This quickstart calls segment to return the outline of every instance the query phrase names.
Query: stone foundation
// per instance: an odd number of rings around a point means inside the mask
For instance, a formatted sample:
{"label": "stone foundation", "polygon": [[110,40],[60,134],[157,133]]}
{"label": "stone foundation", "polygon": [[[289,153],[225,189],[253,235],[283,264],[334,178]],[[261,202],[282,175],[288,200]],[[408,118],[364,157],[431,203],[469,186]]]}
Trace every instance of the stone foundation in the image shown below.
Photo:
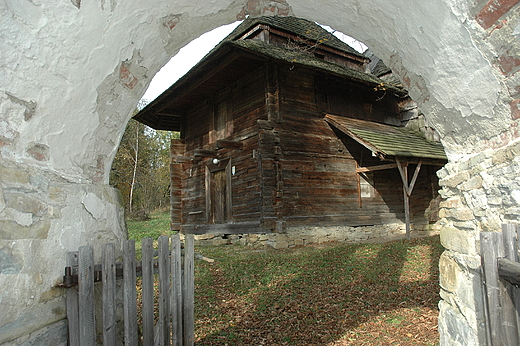
{"label": "stone foundation", "polygon": [[[450,162],[440,173],[443,200],[441,239],[447,250],[441,259],[441,296],[439,325],[441,345],[482,345],[482,299],[480,278],[479,231],[500,229],[501,222],[520,222],[519,120],[520,116],[520,9],[518,0],[501,1],[437,0],[416,2],[410,7],[410,1],[310,0],[256,0],[203,2],[152,0],[71,1],[7,0],[0,7],[4,49],[0,50],[0,158],[0,254],[0,345],[47,345],[39,333],[54,334],[47,329],[64,318],[64,291],[53,287],[61,280],[65,253],[82,245],[118,241],[124,238],[124,225],[116,192],[107,185],[111,162],[128,119],[153,76],[180,48],[203,33],[246,16],[291,14],[329,25],[362,41],[393,70],[424,113],[428,123],[439,132]],[[297,246],[286,233],[257,236],[266,244]],[[335,240],[334,233],[306,238],[296,230],[298,242]]]}
{"label": "stone foundation", "polygon": [[[219,233],[200,235],[195,235],[195,245],[223,245],[238,244],[256,247],[271,247],[276,249],[280,249],[312,244],[317,244],[337,241],[357,243],[380,240],[404,238],[406,233],[404,224],[395,223],[394,224],[369,226],[347,227],[349,226],[326,227],[297,227],[289,228],[283,233],[243,234],[238,235],[236,234],[231,235]],[[439,234],[436,231],[416,231],[412,232],[412,237]]]}

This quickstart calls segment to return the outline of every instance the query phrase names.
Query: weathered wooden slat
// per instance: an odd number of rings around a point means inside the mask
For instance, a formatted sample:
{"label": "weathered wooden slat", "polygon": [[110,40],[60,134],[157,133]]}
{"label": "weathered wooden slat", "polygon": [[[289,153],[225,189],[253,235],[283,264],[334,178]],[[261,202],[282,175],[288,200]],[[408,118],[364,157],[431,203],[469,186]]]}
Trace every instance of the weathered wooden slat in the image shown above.
{"label": "weathered wooden slat", "polygon": [[[69,346],[79,346],[80,344],[79,308],[78,295],[78,288],[73,286],[67,289],[66,299],[67,313],[67,318],[69,334]],[[72,268],[73,267],[78,265],[78,252],[77,251],[73,252],[67,252],[66,265]]]}
{"label": "weathered wooden slat", "polygon": [[499,276],[507,281],[513,285],[520,285],[520,263],[504,258],[500,258],[498,261],[498,272]]}
{"label": "weathered wooden slat", "polygon": [[94,268],[93,247],[89,245],[79,247],[78,267],[79,307],[80,305],[79,315],[80,337],[79,336],[81,346],[94,346],[96,342],[95,311],[94,292]]}
{"label": "weathered wooden slat", "polygon": [[108,244],[104,244],[102,250],[102,278],[103,283],[102,287],[103,295],[103,346],[116,346],[116,283],[115,250],[115,246],[112,242]]}
{"label": "weathered wooden slat", "polygon": [[170,345],[170,261],[169,240],[169,236],[160,236],[158,240],[158,251],[159,257],[158,261],[159,267],[159,320],[160,336],[159,334],[160,345]]}
{"label": "weathered wooden slat", "polygon": [[183,346],[190,346],[194,345],[194,236],[189,234],[185,236],[184,274],[183,279],[184,283],[183,302],[183,319],[184,321]]}
{"label": "weathered wooden slat", "polygon": [[502,345],[502,323],[500,311],[500,298],[501,284],[499,278],[497,269],[498,265],[497,260],[499,257],[503,257],[502,242],[502,234],[494,232],[481,232],[480,236],[483,282],[485,290],[487,320],[488,320],[487,328],[491,345]]}
{"label": "weathered wooden slat", "polygon": [[180,237],[178,233],[171,236],[171,274],[172,280],[171,297],[172,331],[172,346],[182,346],[183,338],[183,325],[182,294],[182,264],[181,253],[182,251]]}
{"label": "weathered wooden slat", "polygon": [[143,345],[146,346],[154,346],[154,289],[153,285],[154,281],[153,262],[153,255],[152,238],[144,238],[142,241],[142,301]]}
{"label": "weathered wooden slat", "polygon": [[[511,345],[516,345],[520,344],[520,318],[518,310],[520,307],[520,293],[516,287],[510,284],[505,284],[504,287],[505,290],[503,300],[503,305],[505,337]],[[518,258],[517,251],[517,235],[518,225],[508,224],[504,224],[502,227],[503,240],[504,246],[504,253],[505,259],[517,263]],[[498,270],[501,278],[505,279],[500,273],[500,261],[499,263]],[[520,275],[520,270],[516,273]]]}
{"label": "weathered wooden slat", "polygon": [[124,318],[125,332],[124,331],[125,346],[138,346],[138,338],[136,288],[136,270],[135,247],[135,240],[131,240],[128,240],[123,243],[123,292]]}
{"label": "weathered wooden slat", "polygon": [[197,157],[214,157],[217,155],[217,151],[213,150],[199,149],[195,149],[194,152],[194,156]]}
{"label": "weathered wooden slat", "polygon": [[242,149],[243,147],[243,143],[238,141],[226,140],[217,140],[215,146],[216,149],[230,148],[231,149]]}

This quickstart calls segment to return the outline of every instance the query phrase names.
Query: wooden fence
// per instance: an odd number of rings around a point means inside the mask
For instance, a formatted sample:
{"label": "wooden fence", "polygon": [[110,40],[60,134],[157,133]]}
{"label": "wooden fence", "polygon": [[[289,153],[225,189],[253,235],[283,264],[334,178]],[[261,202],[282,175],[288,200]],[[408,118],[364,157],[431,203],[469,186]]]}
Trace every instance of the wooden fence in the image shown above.
{"label": "wooden fence", "polygon": [[514,346],[520,345],[520,320],[519,316],[520,302],[520,268],[519,257],[520,225],[513,225],[509,224],[502,227],[502,232],[482,232],[480,237],[481,245],[482,272],[484,288],[487,340],[488,345],[495,346],[509,345]]}
{"label": "wooden fence", "polygon": [[[170,237],[162,236],[158,238],[158,249],[154,251],[152,238],[142,239],[142,261],[137,261],[135,255],[135,241],[131,240],[125,241],[123,245],[123,263],[115,263],[115,244],[105,244],[102,248],[102,264],[94,265],[93,246],[80,246],[79,251],[68,254],[63,286],[68,287],[67,296],[67,315],[69,327],[69,346],[93,346],[100,343],[105,346],[113,346],[123,343],[127,346],[164,346],[168,345],[181,346],[193,345],[194,339],[194,265],[193,236],[186,236],[183,257],[180,238],[178,234]],[[96,301],[100,301],[96,296],[95,282],[101,281],[102,303],[102,332],[96,331]],[[122,330],[123,326],[118,326],[116,311],[121,304],[123,310],[124,336],[117,332]],[[137,277],[142,276],[140,312],[138,310]],[[158,314],[154,314],[154,304],[158,304]],[[115,297],[123,297],[122,302],[117,302]],[[119,284],[116,279],[123,279]]]}

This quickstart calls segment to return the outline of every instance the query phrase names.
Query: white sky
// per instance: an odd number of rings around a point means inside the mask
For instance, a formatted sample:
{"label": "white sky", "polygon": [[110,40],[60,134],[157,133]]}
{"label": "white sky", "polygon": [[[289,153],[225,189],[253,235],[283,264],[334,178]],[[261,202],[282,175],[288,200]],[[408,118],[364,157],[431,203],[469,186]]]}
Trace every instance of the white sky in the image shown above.
{"label": "white sky", "polygon": [[[233,23],[219,27],[202,35],[185,46],[165,65],[156,73],[142,99],[151,102],[164,91],[190,70],[195,64],[199,62],[202,58],[234,29],[242,22],[237,21]],[[348,44],[353,48],[360,52],[364,52],[367,48],[363,43],[354,39],[353,38],[335,30],[334,35]],[[329,31],[333,31],[329,26],[322,26]]]}

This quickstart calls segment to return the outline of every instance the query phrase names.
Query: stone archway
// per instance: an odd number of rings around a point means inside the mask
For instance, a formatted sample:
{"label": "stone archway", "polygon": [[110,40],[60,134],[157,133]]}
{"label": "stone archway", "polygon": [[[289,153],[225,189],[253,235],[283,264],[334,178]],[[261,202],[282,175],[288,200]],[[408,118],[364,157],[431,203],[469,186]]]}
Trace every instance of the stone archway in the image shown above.
{"label": "stone archway", "polygon": [[4,0],[0,5],[2,37],[0,103],[0,280],[3,313],[0,317],[0,343],[30,344],[33,337],[54,339],[64,331],[64,300],[62,291],[53,287],[61,278],[65,252],[87,243],[101,243],[125,238],[123,212],[118,193],[107,185],[109,169],[123,130],[132,110],[153,76],[178,49],[202,33],[248,15],[293,15],[314,20],[349,34],[363,41],[395,71],[428,116],[428,121],[439,130],[450,157],[449,163],[440,173],[443,200],[442,241],[447,250],[441,260],[442,297],[440,322],[441,340],[444,345],[482,343],[482,313],[478,277],[479,263],[477,238],[480,230],[498,230],[503,220],[517,220],[520,214],[520,187],[515,179],[520,175],[515,159],[519,150],[517,120],[520,116],[519,43],[519,0],[482,1],[442,0],[423,2],[369,0],[361,1],[222,0],[210,2],[157,0],[145,2],[136,0],[64,1],[49,4],[39,0]]}

